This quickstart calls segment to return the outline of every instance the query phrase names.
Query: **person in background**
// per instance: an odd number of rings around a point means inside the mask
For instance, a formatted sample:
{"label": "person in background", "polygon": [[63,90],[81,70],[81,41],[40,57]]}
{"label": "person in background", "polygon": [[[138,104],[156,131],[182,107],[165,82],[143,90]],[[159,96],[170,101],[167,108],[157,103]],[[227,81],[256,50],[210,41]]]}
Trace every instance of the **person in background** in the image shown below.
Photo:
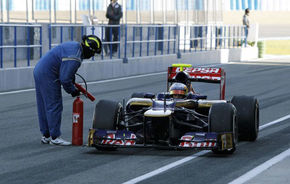
{"label": "person in background", "polygon": [[37,105],[39,124],[41,135],[42,133],[41,143],[45,144],[62,145],[64,146],[71,145],[71,143],[61,138],[61,133],[60,129],[61,125],[61,117],[63,108],[61,86],[63,86],[64,90],[73,97],[80,95],[80,91],[77,90],[74,85],[75,75],[78,69],[81,65],[83,59],[88,59],[96,54],[101,54],[102,45],[101,41],[97,36],[93,35],[88,36],[84,35],[81,43],[72,41],[63,43],[55,47],[46,53],[38,62],[35,67],[33,72],[34,76],[35,84]]}
{"label": "person in background", "polygon": [[249,18],[249,14],[250,12],[248,8],[246,10],[245,8],[245,13],[243,17],[243,25],[245,26],[244,29],[245,34],[245,38],[244,43],[246,47],[247,45],[248,31],[249,31],[250,25],[249,20],[248,16]]}
{"label": "person in background", "polygon": [[[106,16],[109,20],[108,25],[119,25],[120,23],[120,19],[121,19],[123,15],[122,8],[120,4],[118,4],[117,0],[111,0],[111,2],[107,8],[106,15]],[[105,30],[105,41],[108,42],[115,42],[119,40],[118,38],[119,36],[119,26],[107,26]],[[117,42],[113,44],[107,45],[105,47],[105,51],[106,55],[109,55],[107,47],[109,47],[109,50],[112,55],[117,52],[118,46]]]}

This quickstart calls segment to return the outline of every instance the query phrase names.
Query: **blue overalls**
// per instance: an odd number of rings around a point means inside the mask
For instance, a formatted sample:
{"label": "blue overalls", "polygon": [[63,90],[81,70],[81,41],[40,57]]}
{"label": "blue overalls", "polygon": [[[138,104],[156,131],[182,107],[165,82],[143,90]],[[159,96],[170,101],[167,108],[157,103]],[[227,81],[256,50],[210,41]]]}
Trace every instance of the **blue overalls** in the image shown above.
{"label": "blue overalls", "polygon": [[76,42],[66,42],[61,44],[50,50],[47,54],[42,57],[36,65],[34,69],[34,74],[36,94],[38,113],[40,130],[43,135],[49,135],[52,137],[59,137],[61,134],[60,130],[61,122],[61,117],[63,108],[62,101],[61,84],[65,91],[70,94],[76,90],[72,82],[79,67],[80,67],[82,60],[81,58],[82,50],[80,43]]}

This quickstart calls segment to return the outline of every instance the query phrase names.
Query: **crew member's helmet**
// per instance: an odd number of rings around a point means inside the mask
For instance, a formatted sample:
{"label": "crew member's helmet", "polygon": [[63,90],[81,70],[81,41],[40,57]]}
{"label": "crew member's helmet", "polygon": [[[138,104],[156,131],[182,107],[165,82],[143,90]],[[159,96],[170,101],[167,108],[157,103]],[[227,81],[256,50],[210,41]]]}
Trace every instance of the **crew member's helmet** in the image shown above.
{"label": "crew member's helmet", "polygon": [[175,83],[173,84],[172,84],[169,90],[170,96],[174,98],[182,99],[186,97],[188,92],[188,90],[187,86],[181,83]]}
{"label": "crew member's helmet", "polygon": [[96,54],[100,54],[102,50],[102,43],[100,39],[97,36],[93,35],[84,35],[82,38],[83,54],[84,58],[87,59],[95,55]]}

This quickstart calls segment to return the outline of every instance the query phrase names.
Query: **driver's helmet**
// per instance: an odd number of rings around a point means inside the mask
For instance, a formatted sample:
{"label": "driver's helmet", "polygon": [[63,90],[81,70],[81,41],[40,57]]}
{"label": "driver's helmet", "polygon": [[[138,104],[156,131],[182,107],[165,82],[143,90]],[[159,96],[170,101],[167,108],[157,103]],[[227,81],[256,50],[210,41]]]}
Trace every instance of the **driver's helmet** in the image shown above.
{"label": "driver's helmet", "polygon": [[173,84],[172,84],[169,90],[170,96],[174,98],[181,99],[185,98],[187,96],[188,90],[187,86],[181,83],[175,83]]}

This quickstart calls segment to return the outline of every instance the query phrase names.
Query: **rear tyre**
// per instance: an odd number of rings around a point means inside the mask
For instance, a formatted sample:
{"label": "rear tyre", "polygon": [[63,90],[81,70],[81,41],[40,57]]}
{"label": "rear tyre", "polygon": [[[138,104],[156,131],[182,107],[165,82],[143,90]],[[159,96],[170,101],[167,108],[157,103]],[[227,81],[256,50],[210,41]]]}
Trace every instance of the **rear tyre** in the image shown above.
{"label": "rear tyre", "polygon": [[239,140],[244,141],[254,141],[257,139],[259,130],[259,105],[257,99],[253,97],[243,96],[234,96],[231,101],[232,104],[236,107],[237,111],[237,117],[239,132]]}
{"label": "rear tyre", "polygon": [[236,149],[237,138],[237,134],[238,130],[236,124],[236,111],[235,107],[231,104],[225,103],[221,103],[223,104],[213,104],[209,112],[209,132],[214,132],[218,133],[231,132],[233,133],[233,141],[232,139],[233,148],[228,150],[225,150],[221,151],[220,148],[214,149],[212,151],[217,154],[232,154]]}
{"label": "rear tyre", "polygon": [[[120,103],[108,100],[101,100],[96,104],[93,119],[93,128],[95,129],[112,130],[116,130],[121,120],[122,116],[122,106]],[[102,150],[116,150],[116,148],[108,147],[109,148],[103,147],[96,147],[97,149]]]}

